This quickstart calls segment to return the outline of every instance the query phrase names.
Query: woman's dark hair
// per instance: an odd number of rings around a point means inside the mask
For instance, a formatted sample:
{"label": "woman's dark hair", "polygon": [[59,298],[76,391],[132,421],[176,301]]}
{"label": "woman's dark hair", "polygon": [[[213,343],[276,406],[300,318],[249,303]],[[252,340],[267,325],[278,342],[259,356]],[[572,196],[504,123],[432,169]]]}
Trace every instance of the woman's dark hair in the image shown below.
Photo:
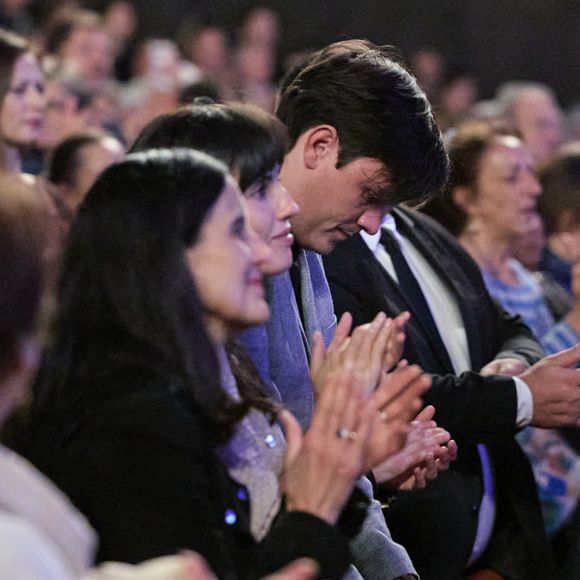
{"label": "woman's dark hair", "polygon": [[7,30],[0,29],[0,106],[3,101],[9,89],[13,71],[16,60],[24,54],[30,51],[30,46],[27,40]]}
{"label": "woman's dark hair", "polygon": [[[233,171],[238,171],[240,188],[245,192],[251,185],[262,181],[265,185],[271,178],[271,171],[282,162],[287,149],[287,134],[285,126],[277,119],[254,106],[243,104],[228,105],[205,103],[185,107],[159,117],[151,123],[140,133],[130,151],[140,151],[158,147],[184,147],[198,149],[210,154],[222,161]],[[276,412],[277,407],[264,393],[262,381],[250,358],[245,352],[243,347],[234,340],[230,340],[227,345],[227,351],[242,399],[253,407],[272,414]],[[266,190],[261,187],[258,194]]]}
{"label": "woman's dark hair", "polygon": [[125,160],[107,169],[89,191],[72,226],[64,257],[58,295],[54,342],[48,349],[37,384],[37,410],[78,404],[94,389],[104,388],[102,377],[131,367],[187,397],[222,439],[230,435],[233,424],[248,410],[247,402],[237,403],[228,398],[221,387],[215,350],[205,329],[202,305],[186,263],[185,250],[196,243],[202,226],[224,188],[227,172],[224,165],[203,153],[183,149],[150,151],[127,156]]}
{"label": "woman's dark hair", "polygon": [[202,150],[221,160],[233,171],[239,171],[239,186],[244,192],[252,184],[267,179],[268,175],[275,166],[282,163],[287,147],[287,135],[285,126],[274,117],[251,105],[235,104],[228,105],[214,104],[205,104],[184,107],[174,112],[163,115],[151,122],[141,133],[131,147],[131,151],[140,151],[160,147],[185,147]]}
{"label": "woman's dark hair", "polygon": [[34,333],[39,312],[44,282],[43,250],[46,242],[45,214],[37,196],[27,187],[8,177],[1,177],[0,182],[0,278],[2,282],[2,290],[0,294],[0,384],[6,369],[14,359],[14,348],[19,339]]}
{"label": "woman's dark hair", "polygon": [[547,235],[558,233],[567,227],[576,227],[580,222],[580,141],[567,144],[546,164],[540,170],[539,175],[542,188],[542,193],[538,200],[538,209],[543,219]]}
{"label": "woman's dark hair", "polygon": [[463,187],[469,190],[472,194],[476,196],[475,187],[483,155],[498,137],[512,135],[506,129],[484,121],[476,121],[470,120],[465,122],[458,127],[449,144],[448,150],[451,163],[451,170],[447,188],[443,195],[433,198],[421,207],[422,211],[437,220],[455,236],[460,236],[463,232],[467,225],[468,217],[464,209],[454,201],[453,192],[455,188]]}

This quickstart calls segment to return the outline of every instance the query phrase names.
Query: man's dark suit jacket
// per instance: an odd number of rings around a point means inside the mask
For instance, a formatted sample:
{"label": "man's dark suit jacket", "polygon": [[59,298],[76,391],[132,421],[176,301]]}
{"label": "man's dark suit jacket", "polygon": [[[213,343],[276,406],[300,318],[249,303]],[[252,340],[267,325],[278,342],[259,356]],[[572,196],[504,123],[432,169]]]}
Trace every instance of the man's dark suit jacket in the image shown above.
{"label": "man's dark suit jacket", "polygon": [[[482,491],[481,465],[476,444],[486,443],[491,458],[495,484],[496,524],[492,538],[480,563],[496,570],[508,579],[550,579],[552,562],[544,532],[533,476],[527,459],[514,439],[517,405],[515,386],[511,378],[497,376],[483,378],[475,373],[493,359],[512,356],[533,364],[541,355],[541,350],[531,333],[518,317],[509,316],[491,299],[485,287],[478,267],[451,236],[430,218],[410,210],[394,209],[393,213],[399,230],[426,258],[457,300],[466,330],[473,371],[456,376],[440,336],[428,335],[413,316],[407,325],[404,357],[433,375],[433,386],[424,397],[424,402],[435,406],[437,423],[449,430],[459,444],[459,458],[450,470],[428,485],[424,491],[402,492],[384,513],[394,538],[407,548],[423,580],[449,580],[460,577],[469,559],[474,542]],[[358,234],[339,245],[331,255],[325,258],[325,267],[338,316],[347,311],[353,314],[355,325],[368,322],[381,310],[391,317],[411,308],[401,290],[376,259],[362,238]]]}

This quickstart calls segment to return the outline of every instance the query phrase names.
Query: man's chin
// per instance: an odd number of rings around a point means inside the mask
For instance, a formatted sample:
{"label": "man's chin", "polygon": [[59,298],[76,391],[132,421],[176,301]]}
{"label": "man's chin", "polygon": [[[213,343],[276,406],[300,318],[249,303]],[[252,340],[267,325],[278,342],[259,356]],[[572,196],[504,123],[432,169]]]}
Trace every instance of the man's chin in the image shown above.
{"label": "man's chin", "polygon": [[295,234],[295,239],[300,246],[306,249],[312,250],[323,255],[331,253],[338,244],[351,236],[340,230],[333,230],[321,234],[300,239],[301,238]]}
{"label": "man's chin", "polygon": [[321,241],[317,246],[317,248],[313,248],[317,253],[325,255],[331,253],[339,243],[343,242],[344,240],[349,238],[344,236],[338,237],[335,235],[328,237]]}

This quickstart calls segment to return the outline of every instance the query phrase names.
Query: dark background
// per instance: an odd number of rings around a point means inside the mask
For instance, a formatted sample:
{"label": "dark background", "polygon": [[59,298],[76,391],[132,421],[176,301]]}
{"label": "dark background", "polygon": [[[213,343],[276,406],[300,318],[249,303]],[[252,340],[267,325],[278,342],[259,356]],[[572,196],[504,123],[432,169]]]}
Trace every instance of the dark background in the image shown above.
{"label": "dark background", "polygon": [[[428,45],[439,49],[449,61],[469,67],[480,78],[481,98],[491,97],[498,83],[511,79],[540,81],[552,85],[564,105],[580,99],[580,0],[399,0],[395,2],[382,0],[272,0],[259,3],[273,7],[281,15],[283,27],[283,52],[321,46],[336,39],[362,37],[381,44],[394,44],[404,52]],[[207,16],[233,30],[246,9],[257,2],[239,0],[135,0],[138,8],[141,32],[146,35],[161,35],[175,38],[177,28],[188,14],[196,13]]]}

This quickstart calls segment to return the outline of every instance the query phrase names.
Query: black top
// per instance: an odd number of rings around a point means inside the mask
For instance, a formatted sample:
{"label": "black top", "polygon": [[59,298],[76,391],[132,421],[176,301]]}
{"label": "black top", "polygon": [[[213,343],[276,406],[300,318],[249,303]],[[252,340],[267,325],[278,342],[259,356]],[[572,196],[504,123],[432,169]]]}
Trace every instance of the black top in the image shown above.
{"label": "black top", "polygon": [[209,431],[184,395],[175,390],[130,372],[109,378],[101,389],[88,389],[92,396],[77,403],[74,409],[53,414],[35,422],[22,439],[19,450],[49,476],[87,517],[100,536],[100,544],[97,561],[116,560],[134,563],[186,549],[194,550],[203,555],[219,578],[257,578],[274,571],[299,557],[311,557],[319,563],[323,578],[341,578],[351,560],[347,537],[337,528],[312,515],[299,512],[279,513],[267,537],[258,544],[249,533],[249,508],[246,491],[232,480],[214,453]]}

